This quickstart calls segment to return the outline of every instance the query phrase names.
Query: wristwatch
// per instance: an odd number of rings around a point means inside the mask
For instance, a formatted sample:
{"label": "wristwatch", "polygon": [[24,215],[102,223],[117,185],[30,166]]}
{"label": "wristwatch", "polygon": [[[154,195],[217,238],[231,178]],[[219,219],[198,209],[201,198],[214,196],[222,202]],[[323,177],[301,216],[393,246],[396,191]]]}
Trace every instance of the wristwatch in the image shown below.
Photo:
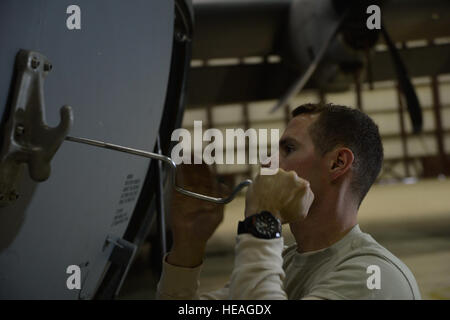
{"label": "wristwatch", "polygon": [[239,222],[238,227],[238,234],[249,233],[258,238],[265,239],[271,239],[280,238],[282,229],[281,221],[274,216],[268,211],[262,211],[262,212],[248,217],[244,220]]}

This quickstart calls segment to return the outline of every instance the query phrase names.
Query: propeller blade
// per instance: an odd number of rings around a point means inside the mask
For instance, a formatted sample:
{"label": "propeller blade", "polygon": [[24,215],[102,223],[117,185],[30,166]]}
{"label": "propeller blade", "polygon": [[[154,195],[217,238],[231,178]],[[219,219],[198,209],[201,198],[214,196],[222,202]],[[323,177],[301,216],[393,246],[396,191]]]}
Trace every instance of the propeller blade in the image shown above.
{"label": "propeller blade", "polygon": [[421,107],[414,87],[409,77],[408,72],[405,65],[402,60],[396,47],[390,37],[386,29],[383,24],[381,29],[384,38],[391,54],[392,59],[395,67],[399,86],[404,97],[406,101],[407,107],[409,113],[413,128],[413,133],[421,133],[423,126],[423,119]]}

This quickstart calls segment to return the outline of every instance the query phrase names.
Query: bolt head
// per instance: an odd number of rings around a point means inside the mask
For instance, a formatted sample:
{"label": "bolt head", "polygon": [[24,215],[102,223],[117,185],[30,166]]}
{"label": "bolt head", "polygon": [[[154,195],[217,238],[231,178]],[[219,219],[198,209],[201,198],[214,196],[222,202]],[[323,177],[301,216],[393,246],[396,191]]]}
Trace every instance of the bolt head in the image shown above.
{"label": "bolt head", "polygon": [[44,66],[44,71],[47,72],[51,71],[52,69],[52,64],[48,63],[45,63]]}
{"label": "bolt head", "polygon": [[15,131],[16,135],[20,136],[24,134],[25,129],[23,125],[17,125]]}
{"label": "bolt head", "polygon": [[37,69],[40,65],[40,61],[36,58],[32,58],[31,62],[31,66],[33,69]]}

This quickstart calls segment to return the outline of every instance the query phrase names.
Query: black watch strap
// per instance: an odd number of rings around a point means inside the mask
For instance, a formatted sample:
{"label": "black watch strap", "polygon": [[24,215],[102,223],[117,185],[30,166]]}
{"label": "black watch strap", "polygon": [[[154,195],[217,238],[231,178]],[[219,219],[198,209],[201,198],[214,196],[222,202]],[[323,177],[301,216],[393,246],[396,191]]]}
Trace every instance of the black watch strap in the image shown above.
{"label": "black watch strap", "polygon": [[239,222],[238,227],[238,234],[242,234],[249,233],[253,235],[258,238],[265,239],[273,239],[281,237],[281,224],[280,220],[273,216],[270,212],[266,211],[262,211],[262,212],[248,217],[244,220]]}
{"label": "black watch strap", "polygon": [[250,227],[251,221],[251,219],[247,219],[251,217],[247,217],[245,220],[241,221],[239,221],[238,226],[238,234],[250,233],[249,230],[251,226]]}

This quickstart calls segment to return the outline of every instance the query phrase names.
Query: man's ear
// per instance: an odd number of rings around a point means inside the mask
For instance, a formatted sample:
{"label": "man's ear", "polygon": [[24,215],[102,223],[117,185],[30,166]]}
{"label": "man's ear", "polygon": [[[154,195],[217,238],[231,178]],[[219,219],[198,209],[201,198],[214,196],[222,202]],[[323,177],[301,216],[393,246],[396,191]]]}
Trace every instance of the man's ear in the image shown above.
{"label": "man's ear", "polygon": [[331,176],[331,180],[333,181],[341,176],[347,172],[351,167],[354,161],[354,154],[349,148],[341,147],[332,151],[331,155],[329,171]]}

